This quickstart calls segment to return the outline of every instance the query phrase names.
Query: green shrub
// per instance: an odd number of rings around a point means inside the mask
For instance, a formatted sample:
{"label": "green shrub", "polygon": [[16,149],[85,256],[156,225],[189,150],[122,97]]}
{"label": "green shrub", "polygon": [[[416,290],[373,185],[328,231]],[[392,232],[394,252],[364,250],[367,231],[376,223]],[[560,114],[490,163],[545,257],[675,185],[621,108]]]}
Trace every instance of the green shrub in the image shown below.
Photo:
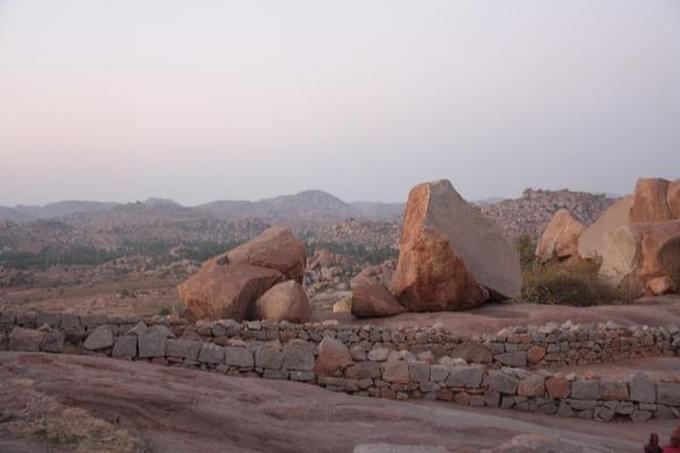
{"label": "green shrub", "polygon": [[516,247],[520,257],[520,263],[523,270],[529,270],[536,262],[535,252],[537,243],[535,238],[528,234],[524,233],[517,239],[516,243]]}

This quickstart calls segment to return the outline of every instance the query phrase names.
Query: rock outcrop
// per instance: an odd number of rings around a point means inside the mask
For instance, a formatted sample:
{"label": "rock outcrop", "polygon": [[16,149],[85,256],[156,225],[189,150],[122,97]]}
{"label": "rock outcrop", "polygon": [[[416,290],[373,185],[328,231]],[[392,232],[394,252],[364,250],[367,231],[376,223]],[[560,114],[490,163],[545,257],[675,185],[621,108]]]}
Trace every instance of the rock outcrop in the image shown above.
{"label": "rock outcrop", "polygon": [[[251,319],[259,314],[276,317],[282,316],[286,319],[307,319],[308,314],[302,316],[306,302],[306,296],[299,285],[303,277],[306,259],[303,245],[290,231],[280,228],[270,228],[251,241],[206,262],[197,273],[184,282],[178,287],[179,295],[187,308],[187,317],[195,319],[234,319],[238,320]],[[260,304],[261,310],[255,307],[256,301],[275,285],[288,280],[296,282],[297,286],[289,284],[275,291]]]}
{"label": "rock outcrop", "polygon": [[304,245],[291,231],[284,228],[273,227],[268,229],[252,240],[216,258],[217,264],[247,264],[277,270],[287,278],[302,283],[306,264]]}
{"label": "rock outcrop", "polygon": [[611,233],[609,246],[603,258],[603,262],[600,273],[609,283],[616,286],[626,282],[636,283],[644,287],[654,278],[680,276],[680,219],[666,222],[643,223],[633,224],[617,229]]}
{"label": "rock outcrop", "polygon": [[628,196],[620,199],[604,212],[601,217],[581,234],[578,245],[578,252],[581,257],[585,259],[590,259],[603,256],[607,250],[609,243],[608,234],[616,229],[630,224],[630,213],[634,198],[633,196]]}
{"label": "rock outcrop", "polygon": [[545,262],[557,259],[557,260],[578,259],[578,246],[579,238],[585,229],[584,225],[573,217],[567,210],[561,209],[555,214],[541,237],[536,250],[536,255],[541,261]]}
{"label": "rock outcrop", "polygon": [[351,307],[351,311],[354,316],[359,318],[382,317],[395,315],[404,312],[404,308],[397,300],[387,288],[377,281],[369,278],[364,278],[353,283],[353,287]]}
{"label": "rock outcrop", "polygon": [[637,181],[633,198],[633,203],[631,207],[630,214],[631,222],[659,222],[668,221],[673,219],[667,200],[667,194],[670,183],[668,180],[659,178],[642,178]]}
{"label": "rock outcrop", "polygon": [[287,321],[297,323],[303,323],[309,321],[311,314],[311,310],[307,296],[302,286],[297,282],[293,280],[291,280],[277,284],[262,295],[256,302],[256,314],[255,318],[260,319],[274,321]]}
{"label": "rock outcrop", "polygon": [[420,184],[411,190],[407,204],[400,246],[399,262],[392,279],[392,289],[408,311],[432,311],[465,309],[480,305],[491,296],[501,299],[515,297],[521,288],[522,280],[518,254],[510,242],[504,238],[500,230],[476,209],[468,204],[455,190],[448,180]]}

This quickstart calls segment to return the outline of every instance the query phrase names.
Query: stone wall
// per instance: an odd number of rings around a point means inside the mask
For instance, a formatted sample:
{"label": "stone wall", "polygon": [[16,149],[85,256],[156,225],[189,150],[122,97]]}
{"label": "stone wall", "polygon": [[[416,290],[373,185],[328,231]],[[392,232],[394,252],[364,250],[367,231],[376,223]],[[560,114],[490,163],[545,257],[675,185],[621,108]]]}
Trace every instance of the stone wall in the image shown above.
{"label": "stone wall", "polygon": [[257,321],[240,323],[230,320],[194,324],[162,318],[147,319],[52,313],[16,313],[7,311],[0,313],[0,350],[35,351],[96,355],[215,371],[229,375],[291,380],[320,385],[329,389],[363,396],[402,399],[424,399],[450,401],[465,405],[495,407],[608,421],[622,418],[638,421],[654,418],[680,418],[680,375],[661,381],[644,372],[612,381],[590,373],[585,378],[548,370],[553,365],[596,363],[642,356],[675,355],[680,345],[680,329],[649,328],[641,326],[626,328],[610,323],[598,325],[550,324],[540,327],[518,327],[505,329],[494,335],[464,338],[437,327],[394,330],[371,325],[342,326],[330,321],[300,325],[285,323],[275,324]]}

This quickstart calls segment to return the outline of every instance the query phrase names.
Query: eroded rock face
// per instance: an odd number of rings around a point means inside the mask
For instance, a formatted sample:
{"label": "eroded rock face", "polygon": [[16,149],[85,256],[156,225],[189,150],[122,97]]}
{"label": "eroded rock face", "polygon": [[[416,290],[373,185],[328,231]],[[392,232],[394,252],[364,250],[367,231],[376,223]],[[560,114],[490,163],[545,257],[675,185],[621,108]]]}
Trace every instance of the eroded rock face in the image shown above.
{"label": "eroded rock face", "polygon": [[642,178],[637,181],[633,201],[630,212],[632,222],[659,222],[673,220],[667,201],[667,194],[670,183],[668,180],[657,178]]}
{"label": "eroded rock face", "polygon": [[541,237],[536,250],[536,255],[541,261],[545,262],[553,260],[564,260],[578,257],[578,245],[579,239],[585,228],[583,224],[577,220],[565,209],[561,209],[555,213],[549,224]]}
{"label": "eroded rock face", "polygon": [[522,281],[518,254],[512,244],[503,237],[501,231],[478,211],[463,200],[447,180],[418,185],[412,189],[409,195],[401,238],[399,263],[392,279],[392,289],[408,311],[427,311],[464,309],[480,305],[491,296],[498,298],[510,298],[516,296],[521,288]]}
{"label": "eroded rock face", "polygon": [[275,321],[281,321],[285,320],[296,323],[303,323],[308,321],[311,314],[311,310],[307,296],[303,288],[297,281],[291,280],[275,285],[261,296],[256,303],[256,318],[259,319]]}
{"label": "eroded rock face", "polygon": [[680,219],[680,178],[670,183],[667,190],[667,203],[671,214],[674,219]]}
{"label": "eroded rock face", "polygon": [[353,315],[359,318],[392,316],[403,312],[404,308],[397,300],[387,288],[377,281],[369,278],[353,281],[353,289],[351,307],[351,311]]}
{"label": "eroded rock face", "polygon": [[246,319],[252,304],[269,289],[284,278],[280,271],[246,264],[230,264],[220,265],[216,259],[207,263],[193,276],[178,287],[179,295],[195,319],[235,319],[239,321]]}
{"label": "eroded rock face", "polygon": [[603,258],[603,262],[600,273],[609,283],[616,286],[626,281],[637,283],[644,287],[650,280],[660,277],[669,277],[680,274],[680,220],[664,222],[632,224],[618,229],[611,233],[609,246]]}
{"label": "eroded rock face", "polygon": [[609,243],[609,233],[621,227],[627,226],[630,222],[630,211],[633,204],[634,196],[627,196],[619,200],[603,213],[601,217],[580,235],[578,243],[578,252],[580,256],[585,259],[589,259],[603,256],[607,250]]}
{"label": "eroded rock face", "polygon": [[254,239],[220,256],[215,260],[220,264],[247,264],[276,270],[289,279],[302,283],[306,264],[304,245],[291,231],[284,228],[273,227],[268,229]]}

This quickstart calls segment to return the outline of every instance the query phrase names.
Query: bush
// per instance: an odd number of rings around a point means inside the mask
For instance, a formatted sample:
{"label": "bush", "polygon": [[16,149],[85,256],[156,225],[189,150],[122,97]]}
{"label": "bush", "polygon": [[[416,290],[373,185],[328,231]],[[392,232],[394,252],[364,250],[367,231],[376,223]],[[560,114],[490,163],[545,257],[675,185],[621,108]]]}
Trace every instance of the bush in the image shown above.
{"label": "bush", "polygon": [[518,238],[516,243],[516,247],[520,257],[520,262],[522,270],[530,270],[531,268],[536,262],[535,249],[536,251],[537,242],[535,238],[525,233]]}
{"label": "bush", "polygon": [[589,306],[603,304],[619,304],[631,302],[639,292],[634,288],[614,288],[600,279],[598,273],[599,263],[552,263],[542,264],[534,263],[523,271],[523,287],[518,301],[542,304],[580,306]]}

